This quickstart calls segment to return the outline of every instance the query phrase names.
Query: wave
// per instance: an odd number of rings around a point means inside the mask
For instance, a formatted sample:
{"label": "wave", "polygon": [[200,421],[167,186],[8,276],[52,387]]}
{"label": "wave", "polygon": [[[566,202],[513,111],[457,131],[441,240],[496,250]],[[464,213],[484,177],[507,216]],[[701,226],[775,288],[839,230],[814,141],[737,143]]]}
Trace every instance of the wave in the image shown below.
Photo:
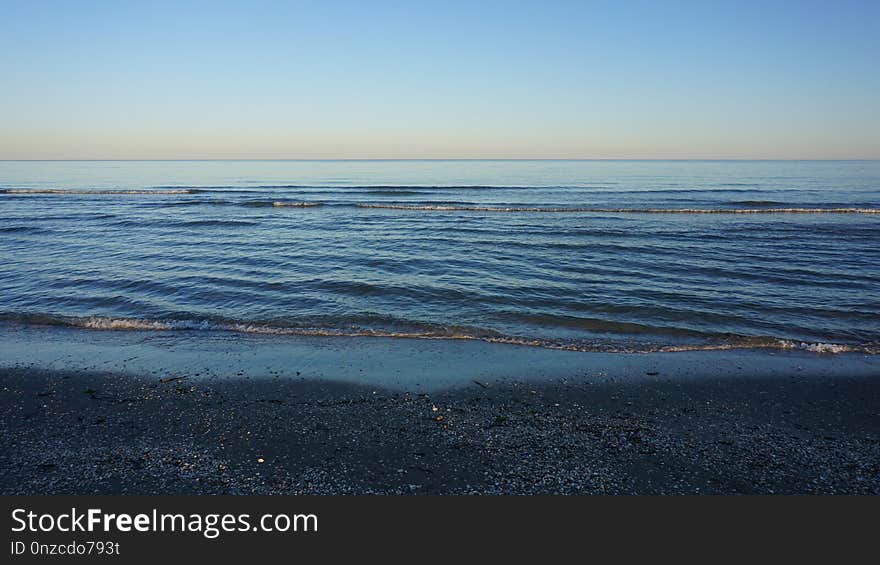
{"label": "wave", "polygon": [[88,195],[191,194],[205,193],[224,194],[256,194],[288,190],[300,191],[305,190],[331,194],[361,193],[370,194],[413,194],[428,194],[440,191],[475,191],[479,192],[500,191],[542,191],[551,190],[574,191],[589,191],[596,194],[617,195],[698,194],[732,194],[761,192],[756,188],[747,188],[752,185],[723,184],[704,188],[663,188],[619,189],[614,186],[605,184],[580,185],[465,185],[399,184],[347,185],[292,184],[274,184],[253,186],[231,185],[167,185],[139,188],[114,188],[110,189],[92,188],[34,188],[0,187],[0,194]]}
{"label": "wave", "polygon": [[[402,191],[433,192],[446,190],[459,191],[472,190],[476,191],[565,190],[596,190],[603,193],[620,194],[649,194],[660,193],[665,194],[688,193],[745,193],[756,192],[755,188],[708,188],[638,189],[616,189],[616,183],[604,183],[600,184],[566,185],[523,185],[453,184],[446,185],[434,184],[384,184],[338,185],[291,184],[265,185],[252,186],[251,189],[269,190],[288,189],[316,189],[341,192],[360,191],[366,192],[377,191]],[[752,186],[750,185],[733,185],[737,186]],[[729,185],[717,185],[723,187]]]}
{"label": "wave", "polygon": [[227,200],[209,199],[211,200],[199,199],[194,200],[190,199],[182,200],[170,202],[156,202],[144,203],[143,206],[148,207],[171,208],[175,207],[206,206],[217,206],[234,205],[234,202]]}
{"label": "wave", "polygon": [[57,195],[63,196],[70,195],[155,195],[194,194],[205,191],[192,188],[173,189],[65,189],[0,189],[0,194],[34,194]]}
{"label": "wave", "polygon": [[294,202],[280,201],[276,201],[272,203],[272,207],[297,207],[301,208],[306,207],[317,207],[323,204],[319,202]]}
{"label": "wave", "polygon": [[[386,203],[380,202],[338,203],[333,206],[410,211],[510,213],[593,213],[616,214],[734,214],[748,215],[757,214],[856,214],[871,215],[880,214],[880,208],[872,207],[837,206],[813,207],[780,207],[781,202],[769,200],[743,200],[730,202],[729,204],[748,207],[716,208],[672,208],[616,207],[540,206],[506,205],[483,205],[452,201],[441,202],[435,201],[428,203]],[[0,189],[0,194],[21,195],[28,194],[66,196],[71,195],[187,195],[211,192],[205,189],[181,188],[175,189],[119,190],[10,189]],[[168,207],[208,205],[219,206],[310,208],[324,206],[325,202],[309,201],[263,200],[249,200],[188,199],[178,201],[149,203],[144,205]],[[371,194],[408,195],[408,191],[376,190]]]}
{"label": "wave", "polygon": [[180,190],[187,189],[205,191],[240,192],[254,192],[274,190],[306,189],[340,193],[357,191],[381,193],[386,191],[396,193],[402,193],[411,192],[415,194],[445,190],[537,190],[573,188],[577,189],[594,188],[611,188],[610,186],[598,185],[569,187],[563,186],[489,185],[437,185],[425,184],[421,185],[405,184],[343,185],[313,184],[263,184],[261,185],[225,185],[215,186],[181,185],[155,186],[154,189],[169,189]]}
{"label": "wave", "polygon": [[254,190],[312,189],[344,193],[361,191],[366,193],[375,192],[400,192],[427,193],[448,190],[456,191],[469,190],[483,191],[528,190],[537,190],[572,189],[576,190],[595,189],[613,189],[612,185],[607,184],[585,185],[482,185],[452,184],[448,185],[432,184],[372,184],[350,185],[294,184],[277,184],[275,185],[258,185],[247,188]]}
{"label": "wave", "polygon": [[454,211],[515,213],[521,212],[558,213],[615,213],[638,214],[880,214],[880,208],[730,208],[726,209],[714,208],[627,208],[565,207],[476,206],[398,204],[358,203],[355,207],[364,208],[420,211]]}
{"label": "wave", "polygon": [[766,337],[728,336],[724,341],[678,344],[581,341],[501,335],[493,331],[473,328],[450,328],[424,329],[420,331],[397,331],[356,327],[336,328],[279,326],[254,322],[181,319],[160,320],[122,317],[81,317],[40,315],[0,314],[0,321],[26,325],[55,326],[104,331],[208,331],[281,336],[387,338],[480,341],[491,343],[533,347],[576,352],[613,353],[664,353],[706,351],[760,349],[769,350],[798,350],[821,354],[859,353],[872,355],[880,354],[880,343],[846,344],[804,341]]}
{"label": "wave", "polygon": [[225,226],[249,226],[258,225],[258,223],[256,222],[244,220],[193,220],[189,221],[176,222],[173,225],[184,227],[202,227]]}
{"label": "wave", "polygon": [[806,208],[790,207],[788,208],[739,208],[725,209],[703,208],[672,209],[648,208],[643,209],[633,208],[616,208],[598,209],[592,210],[598,212],[627,213],[645,213],[668,214],[676,213],[689,214],[880,214],[880,208],[856,208],[852,207],[830,208]]}
{"label": "wave", "polygon": [[367,185],[294,185],[263,185],[252,187],[259,189],[292,189],[307,188],[336,189],[341,191],[350,190],[463,190],[512,190],[566,188],[557,186],[517,186],[495,185],[396,185],[387,184]]}
{"label": "wave", "polygon": [[404,210],[415,211],[462,211],[485,212],[587,212],[596,211],[596,209],[584,208],[521,207],[481,206],[445,205],[429,204],[431,205],[409,204],[390,204],[368,203],[359,203],[354,205],[359,208],[376,209]]}
{"label": "wave", "polygon": [[416,195],[431,194],[433,191],[425,190],[397,189],[365,189],[364,193],[376,195],[399,196],[407,196]]}
{"label": "wave", "polygon": [[111,222],[108,225],[123,227],[127,226],[142,227],[156,226],[182,228],[219,227],[254,226],[260,223],[248,220],[230,219],[213,219],[191,220],[165,220],[157,219],[153,220],[131,219],[124,219]]}
{"label": "wave", "polygon": [[738,200],[729,202],[729,204],[734,206],[763,207],[778,207],[785,206],[785,202],[772,200]]}
{"label": "wave", "polygon": [[50,231],[43,228],[32,226],[0,226],[0,233],[46,233]]}
{"label": "wave", "polygon": [[203,206],[236,206],[249,208],[293,207],[316,207],[324,204],[320,202],[295,201],[255,200],[243,200],[239,201],[229,200],[207,199],[197,199],[195,200],[184,200],[173,202],[156,202],[145,204],[145,206],[158,207],[178,207]]}
{"label": "wave", "polygon": [[[750,185],[741,185],[721,184],[717,186],[722,188],[711,187],[691,188],[654,188],[613,190],[605,191],[606,194],[688,194],[705,193],[714,194],[747,193],[766,192],[762,189],[758,188],[742,188]],[[784,192],[790,189],[776,189],[771,192]]]}
{"label": "wave", "polygon": [[247,200],[249,201],[238,202],[238,203],[233,202],[229,204],[245,207],[254,208],[270,207],[274,207],[275,202],[270,200]]}

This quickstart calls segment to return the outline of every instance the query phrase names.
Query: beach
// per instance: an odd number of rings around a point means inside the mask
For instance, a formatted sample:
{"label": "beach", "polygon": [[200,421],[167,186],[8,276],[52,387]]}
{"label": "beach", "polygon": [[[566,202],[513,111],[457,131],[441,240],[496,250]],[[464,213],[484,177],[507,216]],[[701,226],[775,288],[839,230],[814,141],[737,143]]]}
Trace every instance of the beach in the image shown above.
{"label": "beach", "polygon": [[[377,378],[386,370],[351,352],[383,346],[367,338],[342,346],[339,338],[325,338],[322,370],[337,375],[335,367],[348,366],[362,380],[313,378],[299,373],[317,371],[298,350],[275,368],[250,358],[246,367],[170,370],[157,366],[132,369],[123,361],[55,364],[19,362],[0,370],[0,478],[2,494],[862,494],[880,494],[880,384],[872,356],[825,356],[800,351],[782,355],[756,351],[636,355],[545,352],[541,355],[570,355],[583,363],[583,370],[564,375],[541,371],[543,357],[532,357],[537,377],[529,378],[527,365],[516,371],[502,359],[516,359],[516,347],[484,343],[478,355],[500,365],[509,378],[487,377],[456,356],[441,370],[458,375],[441,386],[421,387],[410,381]],[[454,351],[459,343],[395,340],[394,347],[411,348],[412,370],[418,371],[419,346]],[[148,346],[125,343],[118,355],[146,354]],[[55,354],[45,340],[32,349],[35,357]],[[204,360],[217,357],[203,342]],[[172,351],[164,360],[173,368],[177,354]],[[56,337],[65,344],[74,342],[69,333]],[[278,352],[279,343],[267,343],[266,349]],[[144,335],[125,334],[144,343]],[[316,349],[311,341],[298,347]]]}
{"label": "beach", "polygon": [[553,561],[609,549],[618,560],[630,553],[710,555],[700,544],[726,552],[820,556],[870,555],[871,521],[861,518],[880,488],[880,2],[537,3],[159,2],[7,3],[0,126],[0,492],[10,524],[5,541],[10,560],[60,556],[155,562],[197,553],[205,562],[343,555],[378,547],[383,561],[492,552],[493,559]]}

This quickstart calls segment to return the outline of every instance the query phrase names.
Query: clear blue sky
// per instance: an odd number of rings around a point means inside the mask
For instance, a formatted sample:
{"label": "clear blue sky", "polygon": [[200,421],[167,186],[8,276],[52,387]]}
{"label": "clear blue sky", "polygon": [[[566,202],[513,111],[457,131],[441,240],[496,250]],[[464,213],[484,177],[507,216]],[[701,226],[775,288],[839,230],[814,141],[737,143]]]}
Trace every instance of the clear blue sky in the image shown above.
{"label": "clear blue sky", "polygon": [[657,158],[880,158],[880,1],[657,2],[331,2],[184,2],[0,1],[0,158],[416,158],[420,157]]}

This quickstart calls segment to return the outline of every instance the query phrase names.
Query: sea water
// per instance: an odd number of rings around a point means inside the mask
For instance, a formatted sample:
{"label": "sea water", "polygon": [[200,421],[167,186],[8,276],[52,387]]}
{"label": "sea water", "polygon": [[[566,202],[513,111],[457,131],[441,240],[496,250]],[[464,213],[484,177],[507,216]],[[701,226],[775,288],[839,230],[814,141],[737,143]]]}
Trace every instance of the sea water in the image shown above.
{"label": "sea water", "polygon": [[166,330],[171,331],[475,340],[584,351],[643,352],[738,348],[801,349],[823,353],[880,351],[880,161],[515,161],[0,161],[0,324],[67,326],[107,331]]}

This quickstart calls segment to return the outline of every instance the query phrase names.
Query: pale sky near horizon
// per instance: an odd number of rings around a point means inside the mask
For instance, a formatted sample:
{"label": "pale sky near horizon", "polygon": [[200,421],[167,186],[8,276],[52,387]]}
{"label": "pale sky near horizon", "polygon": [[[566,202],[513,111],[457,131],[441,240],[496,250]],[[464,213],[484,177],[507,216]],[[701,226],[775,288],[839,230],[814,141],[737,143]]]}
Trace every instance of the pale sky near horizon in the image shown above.
{"label": "pale sky near horizon", "polygon": [[880,1],[595,2],[180,2],[0,1],[0,159],[191,158],[880,158]]}

